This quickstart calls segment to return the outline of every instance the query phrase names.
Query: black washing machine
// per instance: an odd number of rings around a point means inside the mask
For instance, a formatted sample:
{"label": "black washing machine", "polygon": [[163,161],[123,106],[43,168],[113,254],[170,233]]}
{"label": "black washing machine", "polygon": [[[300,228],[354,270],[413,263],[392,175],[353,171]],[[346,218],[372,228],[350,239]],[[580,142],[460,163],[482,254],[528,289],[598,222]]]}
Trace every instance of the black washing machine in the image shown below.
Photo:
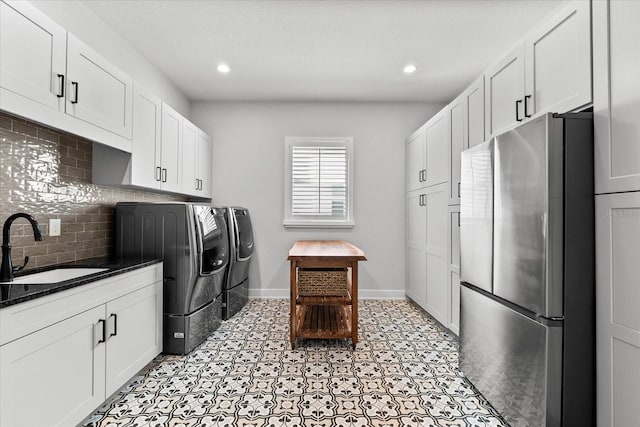
{"label": "black washing machine", "polygon": [[230,242],[223,208],[215,208],[202,204],[174,202],[125,202],[116,204],[116,256],[121,257],[142,257],[163,259],[163,353],[186,355],[215,331],[221,323],[222,299],[222,290],[226,279],[227,267],[230,256]]}
{"label": "black washing machine", "polygon": [[248,302],[249,284],[249,267],[254,251],[254,241],[251,221],[248,209],[240,207],[227,207],[225,211],[228,229],[230,256],[222,298],[222,319],[227,320],[239,311]]}

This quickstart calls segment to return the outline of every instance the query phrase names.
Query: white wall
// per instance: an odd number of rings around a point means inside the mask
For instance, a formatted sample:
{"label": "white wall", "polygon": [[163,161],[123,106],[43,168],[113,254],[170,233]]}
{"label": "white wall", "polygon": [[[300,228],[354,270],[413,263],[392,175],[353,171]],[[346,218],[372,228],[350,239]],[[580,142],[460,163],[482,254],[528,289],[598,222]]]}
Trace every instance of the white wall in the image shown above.
{"label": "white wall", "polygon": [[[288,251],[295,241],[301,239],[334,239],[347,240],[365,251],[368,261],[361,264],[360,293],[361,297],[403,297],[405,285],[405,138],[440,109],[442,105],[415,103],[327,103],[211,102],[191,104],[193,122],[213,137],[213,203],[219,205],[237,205],[246,207],[251,211],[257,254],[251,267],[250,278],[253,295],[289,297]],[[285,229],[282,224],[284,211],[284,141],[286,136],[352,136],[354,140],[354,201],[355,227],[351,230]]]}
{"label": "white wall", "polygon": [[149,61],[83,4],[77,1],[65,0],[38,0],[31,3],[57,23],[73,34],[101,55],[154,93],[183,115],[189,118],[190,108],[189,101],[180,90]]}

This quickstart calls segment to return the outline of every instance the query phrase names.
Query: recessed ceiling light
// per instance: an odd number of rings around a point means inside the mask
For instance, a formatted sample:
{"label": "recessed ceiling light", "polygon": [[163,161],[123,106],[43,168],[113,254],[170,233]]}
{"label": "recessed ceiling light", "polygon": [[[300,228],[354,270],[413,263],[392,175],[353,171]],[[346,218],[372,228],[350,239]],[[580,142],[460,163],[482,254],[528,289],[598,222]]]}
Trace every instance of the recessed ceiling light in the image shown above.
{"label": "recessed ceiling light", "polygon": [[416,66],[412,64],[409,64],[405,66],[403,70],[405,72],[403,73],[409,74],[414,73],[417,69],[417,67]]}
{"label": "recessed ceiling light", "polygon": [[223,63],[217,65],[217,71],[225,74],[230,72],[230,68],[227,64]]}

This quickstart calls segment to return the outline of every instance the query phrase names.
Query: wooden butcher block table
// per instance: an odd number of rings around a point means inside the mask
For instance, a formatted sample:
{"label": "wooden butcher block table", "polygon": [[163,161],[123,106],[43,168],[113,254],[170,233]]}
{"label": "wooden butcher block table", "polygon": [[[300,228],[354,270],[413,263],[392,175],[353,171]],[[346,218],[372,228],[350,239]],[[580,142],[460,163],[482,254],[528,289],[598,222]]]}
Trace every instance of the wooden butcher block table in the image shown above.
{"label": "wooden butcher block table", "polygon": [[[298,338],[317,339],[351,338],[354,351],[358,340],[358,261],[366,261],[365,252],[345,241],[320,240],[304,240],[296,242],[290,250],[288,256],[290,263],[290,296],[291,300],[290,319],[290,340],[293,349]],[[304,287],[300,286],[302,281],[309,282],[308,278],[316,275],[345,278],[342,282],[343,291],[334,292],[331,284],[325,289],[322,284]],[[340,287],[340,278],[336,282]]]}

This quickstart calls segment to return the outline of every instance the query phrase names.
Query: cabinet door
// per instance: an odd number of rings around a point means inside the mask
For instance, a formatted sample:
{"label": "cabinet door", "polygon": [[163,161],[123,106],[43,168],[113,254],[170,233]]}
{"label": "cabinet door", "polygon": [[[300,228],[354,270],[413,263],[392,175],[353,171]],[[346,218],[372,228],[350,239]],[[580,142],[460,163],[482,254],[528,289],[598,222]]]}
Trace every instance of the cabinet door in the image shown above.
{"label": "cabinet door", "polygon": [[581,0],[572,2],[535,29],[525,41],[526,82],[524,112],[527,117],[540,112],[557,112],[561,113],[574,110],[591,102],[591,29],[590,2]]}
{"label": "cabinet door", "polygon": [[133,113],[133,138],[131,158],[131,184],[151,188],[160,188],[161,176],[161,100],[142,87],[136,84],[134,88]]}
{"label": "cabinet door", "polygon": [[638,253],[640,255],[640,192],[596,196],[596,280],[597,324],[596,331],[597,353],[597,413],[599,426],[619,427],[637,425],[637,410],[640,393],[640,313],[638,306],[640,297]]}
{"label": "cabinet door", "polygon": [[68,34],[67,53],[67,71],[68,75],[66,105],[66,113],[77,118],[126,138],[132,139],[132,94],[133,82],[131,78],[111,64],[71,34]]}
{"label": "cabinet door", "polygon": [[447,152],[450,142],[450,130],[448,109],[446,107],[428,121],[425,127],[426,151],[426,169],[424,186],[429,186],[442,183],[448,181],[449,167],[446,160],[448,156]]}
{"label": "cabinet door", "polygon": [[481,143],[485,140],[485,97],[484,76],[480,76],[463,94],[465,111],[465,144],[464,149],[469,148]]}
{"label": "cabinet door", "polygon": [[520,44],[500,61],[485,72],[485,109],[486,131],[487,137],[492,137],[509,127],[524,119],[524,45]]}
{"label": "cabinet door", "polygon": [[162,282],[155,284],[126,295],[108,303],[106,307],[107,319],[106,383],[106,396],[110,395],[116,391],[157,355],[162,351]]}
{"label": "cabinet door", "polygon": [[460,293],[460,283],[459,279],[460,263],[460,206],[449,206],[448,214],[447,235],[447,264],[448,274],[447,278],[448,300],[448,328],[456,334],[459,334]]}
{"label": "cabinet door", "polygon": [[449,117],[451,129],[450,132],[450,140],[448,152],[450,177],[449,178],[449,185],[448,204],[455,205],[460,203],[459,191],[461,167],[460,156],[466,144],[465,141],[465,126],[464,119],[465,115],[464,106],[465,98],[462,94],[449,105]]}
{"label": "cabinet door", "polygon": [[200,191],[199,196],[207,198],[211,198],[211,177],[212,171],[211,167],[212,163],[212,147],[211,140],[208,135],[201,131],[199,131],[198,156],[198,173],[200,181]]}
{"label": "cabinet door", "polygon": [[425,188],[426,220],[426,277],[427,289],[426,310],[443,325],[447,325],[447,259],[446,255],[447,243],[447,183]]}
{"label": "cabinet door", "polygon": [[101,305],[2,346],[0,352],[0,425],[16,427],[49,426],[66,426],[75,425],[81,421],[105,400],[105,345],[98,342],[103,333],[99,319],[105,319],[104,305]]}
{"label": "cabinet door", "polygon": [[595,1],[593,7],[594,101],[595,161],[595,186],[597,194],[613,192],[640,191],[640,103],[637,98],[640,91],[640,53],[637,42],[640,38],[640,29],[637,18],[640,14],[640,3],[632,1]]}
{"label": "cabinet door", "polygon": [[407,247],[407,283],[406,294],[419,305],[426,309],[426,210],[424,204],[425,194],[419,190],[407,194],[407,233],[406,237]]}
{"label": "cabinet door", "polygon": [[181,165],[183,164],[182,141],[182,116],[166,104],[162,103],[162,125],[161,140],[162,152],[161,156],[162,170],[162,179],[161,188],[168,191],[177,192],[182,192]]}
{"label": "cabinet door", "polygon": [[407,192],[422,188],[424,185],[425,159],[425,144],[426,144],[424,131],[422,128],[417,131],[408,139],[406,147],[406,190]]}
{"label": "cabinet door", "polygon": [[0,1],[0,108],[11,111],[22,111],[30,107],[51,109],[55,111],[64,111],[63,79],[66,73],[66,31],[35,8],[24,2],[8,4]]}
{"label": "cabinet door", "polygon": [[198,128],[187,120],[183,118],[183,143],[182,141],[183,147],[182,151],[183,155],[182,160],[182,192],[186,194],[195,195],[199,195],[199,187],[197,170],[199,163],[197,150],[198,146]]}

